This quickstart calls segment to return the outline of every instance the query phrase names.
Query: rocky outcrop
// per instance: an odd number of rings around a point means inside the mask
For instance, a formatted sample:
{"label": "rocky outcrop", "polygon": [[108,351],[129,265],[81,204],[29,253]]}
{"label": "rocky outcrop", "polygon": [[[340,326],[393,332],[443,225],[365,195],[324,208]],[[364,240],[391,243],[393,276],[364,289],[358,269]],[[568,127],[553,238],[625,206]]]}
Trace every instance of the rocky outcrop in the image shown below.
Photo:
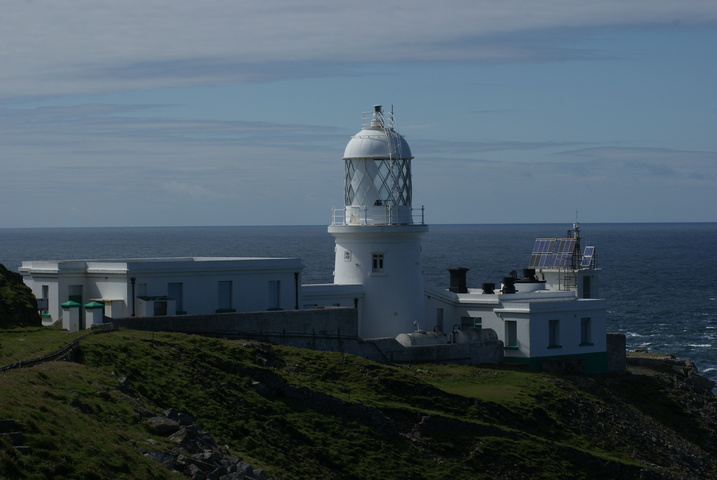
{"label": "rocky outcrop", "polygon": [[242,461],[237,457],[223,453],[223,449],[216,443],[210,434],[202,430],[200,426],[193,424],[193,417],[173,409],[168,409],[161,415],[148,418],[146,422],[150,432],[159,436],[166,437],[178,445],[169,451],[139,449],[146,457],[163,464],[165,467],[195,480],[268,480],[262,470],[254,470],[250,464]]}
{"label": "rocky outcrop", "polygon": [[626,360],[628,365],[633,369],[644,373],[646,369],[651,370],[654,375],[661,375],[671,382],[675,388],[692,390],[696,393],[701,394],[711,394],[715,386],[715,382],[699,374],[699,372],[694,362],[688,359],[678,359],[671,354],[651,353],[646,350],[637,350],[633,352],[628,352]]}
{"label": "rocky outcrop", "polygon": [[30,289],[23,283],[22,276],[18,273],[8,270],[4,265],[0,264],[0,328],[7,328],[33,326],[41,326],[42,322],[39,314],[35,297]]}

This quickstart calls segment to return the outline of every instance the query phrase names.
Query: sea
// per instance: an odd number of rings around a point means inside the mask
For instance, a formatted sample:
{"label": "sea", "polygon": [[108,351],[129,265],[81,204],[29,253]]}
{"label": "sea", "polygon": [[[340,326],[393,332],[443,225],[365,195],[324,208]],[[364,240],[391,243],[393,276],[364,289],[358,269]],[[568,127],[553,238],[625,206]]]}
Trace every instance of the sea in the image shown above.
{"label": "sea", "polygon": [[[595,245],[600,270],[598,296],[608,300],[607,331],[625,333],[628,349],[645,349],[692,360],[703,375],[717,382],[717,223],[582,224],[582,245]],[[335,242],[325,226],[224,226],[215,227],[0,228],[0,263],[17,272],[23,260],[54,260],[201,256],[300,257],[304,265],[303,284],[332,283]],[[448,267],[468,267],[468,286],[478,288],[485,282],[498,283],[513,270],[518,272],[527,267],[535,238],[566,237],[571,224],[477,224],[473,225],[431,225],[421,248],[425,283],[447,288],[449,283]]]}

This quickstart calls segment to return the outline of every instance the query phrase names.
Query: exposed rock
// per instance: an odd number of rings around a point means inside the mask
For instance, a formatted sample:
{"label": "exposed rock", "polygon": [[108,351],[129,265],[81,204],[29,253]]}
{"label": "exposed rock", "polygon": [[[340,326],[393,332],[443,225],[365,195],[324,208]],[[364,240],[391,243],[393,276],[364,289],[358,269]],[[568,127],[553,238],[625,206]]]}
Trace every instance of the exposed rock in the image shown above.
{"label": "exposed rock", "polygon": [[0,328],[7,328],[33,326],[42,326],[42,321],[38,311],[37,301],[30,288],[23,283],[22,276],[18,273],[8,270],[4,265],[0,264]]}
{"label": "exposed rock", "polygon": [[690,359],[678,359],[672,355],[657,353],[650,353],[645,349],[628,352],[626,359],[628,366],[640,368],[644,367],[673,378],[674,387],[681,388],[686,387],[699,394],[711,394],[715,386],[715,382],[699,374],[697,367]]}
{"label": "exposed rock", "polygon": [[182,426],[191,425],[193,422],[193,418],[185,413],[179,412],[172,408],[168,409],[163,412],[164,416],[172,420],[176,421]]}
{"label": "exposed rock", "polygon": [[21,431],[24,427],[13,419],[0,419],[0,436],[5,438],[13,445],[16,452],[25,455],[30,455],[33,451],[31,447],[20,444],[24,441],[24,433]]}
{"label": "exposed rock", "polygon": [[33,452],[32,448],[28,446],[20,445],[22,446],[15,446],[15,450],[19,453],[23,455],[31,455]]}
{"label": "exposed rock", "polygon": [[14,431],[18,429],[18,425],[16,421],[13,419],[0,419],[0,433],[8,433]]}
{"label": "exposed rock", "polygon": [[145,456],[157,462],[162,464],[170,470],[174,470],[177,462],[177,455],[170,452],[166,452],[154,450],[147,450],[143,452]]}
{"label": "exposed rock", "polygon": [[173,434],[179,430],[180,426],[178,422],[165,417],[153,417],[146,420],[151,430],[156,434],[161,436],[165,436]]}
{"label": "exposed rock", "polygon": [[139,449],[145,456],[162,464],[169,469],[195,480],[268,480],[262,470],[253,470],[250,464],[241,461],[238,457],[221,453],[221,449],[207,432],[203,432],[198,425],[191,424],[191,416],[169,408],[163,412],[163,416],[155,416],[148,419],[148,423],[156,434],[164,436],[179,444],[169,452]]}
{"label": "exposed rock", "polygon": [[22,441],[24,437],[23,433],[18,431],[14,432],[2,433],[0,435],[1,436],[8,439],[12,445],[19,445]]}

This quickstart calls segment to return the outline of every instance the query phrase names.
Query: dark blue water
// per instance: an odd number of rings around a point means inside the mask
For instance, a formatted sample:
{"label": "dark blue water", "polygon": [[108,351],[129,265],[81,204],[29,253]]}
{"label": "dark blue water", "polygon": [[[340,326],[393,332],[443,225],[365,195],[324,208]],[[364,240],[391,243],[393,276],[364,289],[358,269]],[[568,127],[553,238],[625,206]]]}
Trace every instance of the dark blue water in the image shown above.
{"label": "dark blue water", "polygon": [[[705,375],[717,381],[717,223],[703,224],[609,224],[583,225],[583,245],[596,245],[601,273],[600,296],[608,299],[608,330],[627,334],[628,348],[644,348],[694,360]],[[301,257],[305,266],[303,277],[304,283],[331,283],[333,267],[333,239],[323,226],[292,226],[288,227],[187,227],[33,229],[0,229],[0,263],[16,271],[23,260],[187,256],[242,256]],[[535,237],[563,237],[570,225],[441,225],[431,226],[423,245],[424,273],[427,283],[446,287],[448,283],[447,267],[468,267],[468,285],[477,287],[484,282],[499,282],[509,271],[526,268]]]}

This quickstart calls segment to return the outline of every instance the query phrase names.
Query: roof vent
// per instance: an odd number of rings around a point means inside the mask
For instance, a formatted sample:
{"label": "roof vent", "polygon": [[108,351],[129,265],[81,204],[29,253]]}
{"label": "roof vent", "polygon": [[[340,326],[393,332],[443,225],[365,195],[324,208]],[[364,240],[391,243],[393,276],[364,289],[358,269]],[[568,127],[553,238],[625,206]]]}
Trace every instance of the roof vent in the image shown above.
{"label": "roof vent", "polygon": [[384,123],[382,111],[382,105],[374,105],[374,112],[371,121],[371,128],[384,128]]}

